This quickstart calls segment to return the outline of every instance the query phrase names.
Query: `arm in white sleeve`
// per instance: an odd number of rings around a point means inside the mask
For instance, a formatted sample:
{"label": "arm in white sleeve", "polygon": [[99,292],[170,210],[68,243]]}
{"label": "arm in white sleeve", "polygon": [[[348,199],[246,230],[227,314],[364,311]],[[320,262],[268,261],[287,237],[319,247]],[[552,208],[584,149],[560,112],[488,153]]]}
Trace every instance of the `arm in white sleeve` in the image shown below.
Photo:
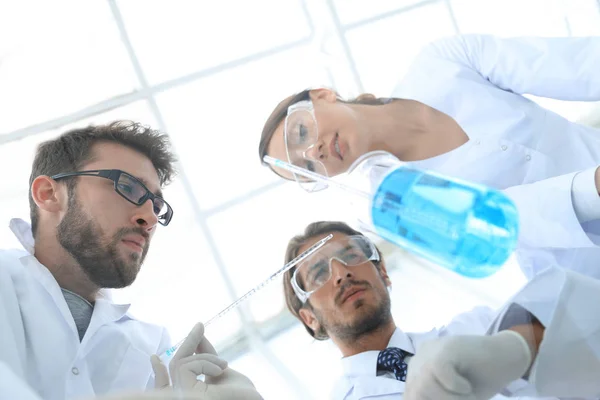
{"label": "arm in white sleeve", "polygon": [[[597,398],[600,393],[600,317],[597,311],[600,303],[600,281],[559,267],[551,267],[538,275],[521,290],[511,301],[508,310],[515,304],[528,312],[545,327],[543,338],[538,346],[537,354],[529,372],[526,385],[515,383],[513,388],[506,388],[510,396],[550,396],[574,398]],[[508,312],[500,315],[495,328],[490,333],[495,333],[502,325],[506,326],[503,320],[515,317]]]}
{"label": "arm in white sleeve", "polygon": [[600,219],[600,196],[597,189],[595,179],[596,167],[577,173],[573,180],[572,189],[572,196],[574,211],[580,223],[583,223]]}
{"label": "arm in white sleeve", "polygon": [[29,386],[13,373],[13,371],[4,363],[0,361],[0,399],[38,400],[42,400]]}
{"label": "arm in white sleeve", "polygon": [[502,38],[486,35],[467,34],[438,40],[425,48],[424,54],[455,63],[480,75],[482,79],[504,90],[520,94],[529,94],[563,100],[590,101],[600,100],[600,73],[598,67],[600,56],[600,37],[591,37],[575,38],[571,37],[559,38],[526,37],[518,38]]}
{"label": "arm in white sleeve", "polygon": [[[575,172],[527,184],[507,188],[503,191],[514,202],[518,209],[520,220],[519,243],[531,248],[544,248],[571,249],[596,247],[600,241],[595,235],[589,235],[583,228],[574,208],[572,192],[574,178],[579,173]],[[585,180],[585,173],[581,178]]]}

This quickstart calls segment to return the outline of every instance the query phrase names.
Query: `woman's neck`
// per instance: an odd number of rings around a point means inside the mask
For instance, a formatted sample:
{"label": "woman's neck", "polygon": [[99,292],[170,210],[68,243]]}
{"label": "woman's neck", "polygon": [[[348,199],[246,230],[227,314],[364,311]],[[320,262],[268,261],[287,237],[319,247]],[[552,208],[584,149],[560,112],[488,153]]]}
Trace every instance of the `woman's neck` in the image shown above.
{"label": "woman's neck", "polygon": [[452,117],[422,103],[412,100],[399,99],[385,105],[373,107],[365,107],[363,111],[367,122],[367,132],[371,139],[369,151],[383,150],[393,154],[402,161],[415,161],[430,158],[451,151],[468,141],[468,137]]}

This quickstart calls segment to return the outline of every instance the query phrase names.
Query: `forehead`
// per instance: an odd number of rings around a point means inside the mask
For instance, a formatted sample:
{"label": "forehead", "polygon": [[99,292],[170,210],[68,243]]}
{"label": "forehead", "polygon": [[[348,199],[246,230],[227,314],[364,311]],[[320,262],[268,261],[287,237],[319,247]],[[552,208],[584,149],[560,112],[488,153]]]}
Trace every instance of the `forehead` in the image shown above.
{"label": "forehead", "polygon": [[160,190],[160,181],[155,168],[150,159],[141,153],[135,150],[117,143],[105,142],[93,144],[92,151],[92,160],[84,165],[83,169],[93,170],[100,169],[118,169],[126,172],[144,182],[152,192]]}
{"label": "forehead", "polygon": [[[300,254],[308,249],[314,244],[329,234],[333,234],[333,237],[327,242],[325,246],[332,243],[339,243],[344,242],[349,237],[346,234],[338,232],[327,232],[320,235],[315,236],[307,240],[299,249],[298,254]],[[314,254],[318,254],[320,250],[319,250]]]}

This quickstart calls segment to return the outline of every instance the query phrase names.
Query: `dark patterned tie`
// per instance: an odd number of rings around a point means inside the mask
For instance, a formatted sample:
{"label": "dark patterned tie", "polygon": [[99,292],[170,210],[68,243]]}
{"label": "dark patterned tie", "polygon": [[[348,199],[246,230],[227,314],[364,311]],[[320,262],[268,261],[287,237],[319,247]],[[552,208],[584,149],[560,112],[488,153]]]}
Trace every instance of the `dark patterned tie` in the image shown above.
{"label": "dark patterned tie", "polygon": [[407,368],[407,363],[404,361],[406,356],[412,356],[412,354],[410,353],[395,347],[390,347],[380,352],[377,361],[377,369],[380,371],[384,371],[393,372],[397,380],[404,382],[406,380]]}

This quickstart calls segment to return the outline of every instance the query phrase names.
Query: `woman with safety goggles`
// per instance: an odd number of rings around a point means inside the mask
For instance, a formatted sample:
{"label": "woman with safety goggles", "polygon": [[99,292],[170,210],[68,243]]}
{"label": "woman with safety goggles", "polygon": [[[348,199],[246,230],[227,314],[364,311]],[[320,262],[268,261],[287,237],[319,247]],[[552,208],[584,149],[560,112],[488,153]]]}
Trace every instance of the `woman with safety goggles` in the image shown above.
{"label": "woman with safety goggles", "polygon": [[[377,98],[367,93],[351,101],[344,101],[334,91],[326,89],[307,90],[286,99],[278,105],[265,124],[259,146],[261,160],[267,155],[327,176],[334,176],[345,172],[361,156],[374,150],[384,150],[417,168],[430,170],[503,190],[517,205],[520,215],[520,239],[517,256],[524,272],[530,278],[545,267],[547,259],[582,273],[600,278],[600,195],[600,130],[571,122],[527,99],[522,93],[565,100],[600,101],[600,74],[595,62],[600,56],[600,37],[578,38],[519,38],[503,39],[481,35],[465,35],[437,41],[426,47],[417,58],[409,72],[395,90],[392,98]],[[268,166],[285,179],[298,180],[307,191],[323,190],[323,185],[307,181],[279,168]]]}

